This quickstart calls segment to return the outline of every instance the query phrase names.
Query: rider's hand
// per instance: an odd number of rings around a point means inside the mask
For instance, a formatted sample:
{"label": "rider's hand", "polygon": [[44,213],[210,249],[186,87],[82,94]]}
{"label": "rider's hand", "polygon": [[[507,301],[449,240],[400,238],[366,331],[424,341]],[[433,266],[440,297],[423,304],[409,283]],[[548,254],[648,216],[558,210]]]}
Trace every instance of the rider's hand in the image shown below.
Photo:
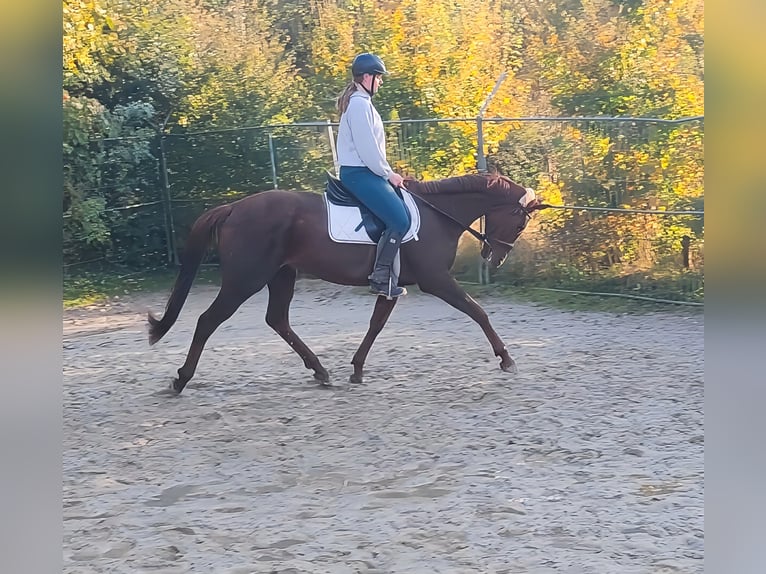
{"label": "rider's hand", "polygon": [[388,180],[391,184],[393,187],[397,188],[401,187],[404,181],[404,178],[399,174],[394,172],[390,176],[389,174]]}

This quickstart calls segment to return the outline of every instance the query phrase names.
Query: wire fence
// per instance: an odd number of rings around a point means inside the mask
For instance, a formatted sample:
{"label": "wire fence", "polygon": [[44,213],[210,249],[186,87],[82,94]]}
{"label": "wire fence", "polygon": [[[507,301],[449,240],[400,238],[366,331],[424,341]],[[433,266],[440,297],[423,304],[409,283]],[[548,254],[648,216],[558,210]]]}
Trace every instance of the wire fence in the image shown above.
{"label": "wire fence", "polygon": [[[670,120],[650,118],[556,117],[478,118],[386,121],[388,158],[398,171],[427,179],[467,173],[480,166],[499,170],[518,182],[547,191],[561,191],[558,208],[541,214],[524,235],[508,264],[495,273],[489,271],[467,245],[453,268],[458,278],[558,289],[572,289],[698,303],[704,300],[704,213],[702,199],[702,143],[705,119],[698,117]],[[326,171],[337,170],[334,142],[337,124],[329,121],[186,132],[156,133],[86,142],[75,159],[87,163],[87,169],[65,158],[71,201],[64,209],[64,280],[86,271],[120,269],[123,274],[178,264],[178,254],[194,220],[207,208],[271,188],[323,191]],[[689,188],[697,193],[677,193]]]}

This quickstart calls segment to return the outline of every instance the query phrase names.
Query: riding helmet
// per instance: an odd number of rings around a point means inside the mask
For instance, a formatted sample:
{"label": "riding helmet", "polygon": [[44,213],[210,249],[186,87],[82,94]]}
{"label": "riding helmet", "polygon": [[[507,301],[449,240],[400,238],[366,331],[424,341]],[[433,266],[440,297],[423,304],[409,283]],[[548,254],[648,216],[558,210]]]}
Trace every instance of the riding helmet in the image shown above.
{"label": "riding helmet", "polygon": [[354,59],[352,65],[352,75],[355,77],[365,74],[379,75],[388,74],[382,59],[376,55],[369,53],[360,53]]}

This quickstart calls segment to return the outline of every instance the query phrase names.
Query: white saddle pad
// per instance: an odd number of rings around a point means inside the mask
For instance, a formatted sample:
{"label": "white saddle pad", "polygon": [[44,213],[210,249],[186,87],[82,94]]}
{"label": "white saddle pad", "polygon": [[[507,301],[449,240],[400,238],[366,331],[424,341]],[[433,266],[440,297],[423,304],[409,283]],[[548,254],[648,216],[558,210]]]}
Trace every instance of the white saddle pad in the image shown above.
{"label": "white saddle pad", "polygon": [[[338,206],[329,202],[325,193],[323,194],[327,211],[329,235],[333,241],[345,243],[376,244],[370,238],[363,226],[356,230],[361,223],[362,219],[359,208],[350,206]],[[403,190],[402,192],[405,204],[410,214],[411,222],[410,228],[403,238],[402,243],[407,242],[413,239],[418,240],[418,234],[420,226],[420,220],[419,211],[410,193]]]}

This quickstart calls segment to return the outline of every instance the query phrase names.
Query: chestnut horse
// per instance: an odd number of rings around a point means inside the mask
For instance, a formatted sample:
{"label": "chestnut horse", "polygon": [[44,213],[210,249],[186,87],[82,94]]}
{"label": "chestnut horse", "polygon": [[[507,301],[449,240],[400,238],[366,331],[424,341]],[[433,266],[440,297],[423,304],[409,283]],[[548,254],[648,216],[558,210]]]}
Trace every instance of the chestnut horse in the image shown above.
{"label": "chestnut horse", "polygon": [[[193,376],[205,344],[211,334],[251,296],[268,286],[269,296],[265,320],[295,351],[320,382],[329,383],[329,374],[317,357],[292,329],[289,320],[289,308],[294,292],[297,270],[338,285],[367,286],[376,251],[376,245],[336,243],[328,236],[326,208],[321,195],[309,192],[274,190],[259,193],[206,211],[194,223],[181,257],[181,266],[162,318],[149,314],[149,343],[154,344],[164,336],[176,321],[209,245],[216,245],[220,263],[221,287],[213,303],[199,318],[188,354],[172,384],[172,390],[179,394]],[[482,256],[495,268],[501,264],[526,226],[534,210],[547,207],[534,197],[534,192],[498,175],[473,174],[426,182],[409,180],[405,183],[419,205],[421,224],[418,239],[402,244],[400,253],[401,267],[399,285],[417,284],[423,292],[435,295],[472,318],[482,328],[503,371],[516,372],[515,364],[482,308],[459,285],[449,273],[455,258],[459,237],[467,230],[483,241]],[[366,335],[351,361],[354,367],[351,382],[362,383],[364,362],[372,345],[390,315],[397,301],[378,296]],[[485,215],[486,235],[477,233],[470,224]]]}

